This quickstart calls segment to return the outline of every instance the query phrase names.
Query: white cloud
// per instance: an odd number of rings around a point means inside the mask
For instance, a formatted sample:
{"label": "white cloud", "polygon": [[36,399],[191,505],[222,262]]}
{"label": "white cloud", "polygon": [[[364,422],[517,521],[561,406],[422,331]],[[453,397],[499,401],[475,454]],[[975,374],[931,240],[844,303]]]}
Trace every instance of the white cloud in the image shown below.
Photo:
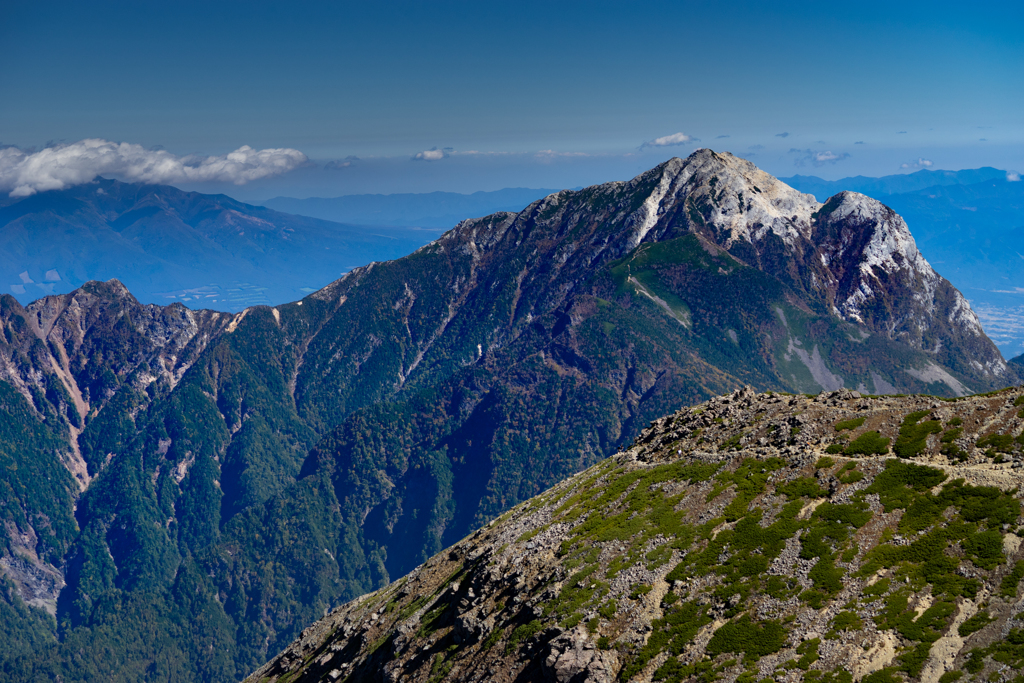
{"label": "white cloud", "polygon": [[850,154],[845,152],[838,154],[831,151],[820,151],[816,150],[791,148],[788,153],[800,155],[794,161],[795,166],[802,166],[808,163],[816,167],[823,166],[827,164],[834,164],[849,158]]}
{"label": "white cloud", "polygon": [[934,165],[932,161],[923,158],[919,158],[917,161],[905,163],[901,164],[901,169],[925,169],[929,168]]}
{"label": "white cloud", "polygon": [[1021,180],[1020,173],[1012,171],[1008,171],[1006,175],[1007,182],[1018,182]]}
{"label": "white cloud", "polygon": [[100,175],[115,177],[124,181],[152,184],[217,181],[241,185],[251,181],[288,172],[305,163],[308,157],[296,150],[284,148],[256,150],[246,145],[226,155],[212,156],[177,156],[165,150],[148,150],[138,144],[113,142],[100,139],[87,139],[74,143],[49,147],[36,152],[26,152],[14,147],[0,149],[0,191],[9,192],[11,197],[22,197],[49,190],[58,190],[90,182]]}
{"label": "white cloud", "polygon": [[434,161],[446,158],[454,151],[452,148],[446,148],[440,149],[434,147],[429,150],[417,153],[412,158],[413,160]]}
{"label": "white cloud", "polygon": [[324,166],[324,170],[339,170],[353,166],[355,163],[360,161],[359,157],[350,155],[342,160],[336,160],[328,161]]}
{"label": "white cloud", "polygon": [[559,152],[549,149],[547,150],[539,150],[534,156],[540,158],[563,157],[586,157],[591,155],[581,152]]}
{"label": "white cloud", "polygon": [[660,147],[677,146],[700,141],[698,139],[678,131],[678,133],[673,134],[657,138],[649,142],[645,142],[641,145],[641,149],[649,147]]}

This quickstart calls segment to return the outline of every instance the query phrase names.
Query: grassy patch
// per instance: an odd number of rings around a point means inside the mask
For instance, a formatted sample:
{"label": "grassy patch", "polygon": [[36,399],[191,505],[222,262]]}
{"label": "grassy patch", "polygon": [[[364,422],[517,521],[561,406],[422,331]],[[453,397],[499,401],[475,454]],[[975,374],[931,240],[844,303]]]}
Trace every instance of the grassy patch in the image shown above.
{"label": "grassy patch", "polygon": [[839,422],[835,424],[834,428],[836,432],[847,431],[851,431],[858,428],[864,424],[866,418],[862,416]]}
{"label": "grassy patch", "polygon": [[877,431],[868,431],[859,436],[844,449],[844,454],[849,455],[881,455],[887,453],[889,449],[889,439],[881,436]]}
{"label": "grassy patch", "polygon": [[777,621],[754,622],[749,615],[744,614],[738,620],[727,623],[716,631],[707,645],[706,652],[713,657],[725,653],[743,653],[745,657],[755,660],[762,656],[774,653],[782,649],[789,632]]}
{"label": "grassy patch", "polygon": [[987,611],[982,610],[965,621],[958,627],[958,632],[961,637],[967,637],[980,630],[993,621],[993,618],[989,615]]}
{"label": "grassy patch", "polygon": [[542,631],[544,627],[543,623],[539,620],[534,620],[526,624],[523,624],[514,629],[509,638],[505,651],[507,655],[512,654],[520,644],[532,638]]}
{"label": "grassy patch", "polygon": [[912,412],[903,419],[893,450],[897,456],[904,459],[913,457],[921,453],[925,448],[928,435],[942,431],[941,422],[934,420],[920,421],[931,412],[928,410]]}

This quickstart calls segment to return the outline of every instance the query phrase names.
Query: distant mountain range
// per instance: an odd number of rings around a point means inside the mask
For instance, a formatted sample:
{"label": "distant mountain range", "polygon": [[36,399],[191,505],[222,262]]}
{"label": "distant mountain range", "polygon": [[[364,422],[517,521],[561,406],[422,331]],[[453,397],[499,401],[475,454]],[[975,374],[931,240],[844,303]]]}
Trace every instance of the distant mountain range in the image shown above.
{"label": "distant mountain range", "polygon": [[[400,257],[434,239],[461,220],[502,211],[515,211],[555,190],[512,188],[492,192],[367,195],[302,199],[278,197],[256,207],[222,196],[183,192],[171,187],[128,184],[102,179],[96,183],[18,200],[0,199],[0,287],[25,304],[45,294],[69,292],[89,280],[120,279],[142,302],[167,303],[172,301],[235,312],[251,305],[282,303],[300,298],[358,265]],[[992,167],[958,171],[922,171],[879,178],[853,177],[830,182],[810,175],[782,179],[793,187],[823,200],[842,190],[862,192],[892,207],[908,219],[923,254],[973,302],[983,325],[1007,359],[1024,352],[1024,248],[1023,183],[1007,181],[1007,173]]]}
{"label": "distant mountain range", "polygon": [[464,219],[478,217],[501,211],[517,212],[525,205],[559,190],[551,189],[507,188],[496,191],[467,194],[440,192],[417,194],[371,194],[342,196],[331,198],[314,198],[302,199],[279,197],[265,201],[261,205],[280,211],[345,223],[353,223],[369,225],[434,227],[448,229]]}
{"label": "distant mountain range", "polygon": [[334,280],[358,265],[400,257],[437,237],[441,231],[355,227],[240,203],[226,196],[184,192],[173,187],[135,184],[103,179],[62,191],[43,192],[20,200],[0,199],[0,286],[24,304],[47,294],[70,292],[87,281],[119,278],[143,302],[183,301],[191,307],[236,311],[255,304],[269,304],[295,300]]}
{"label": "distant mountain range", "polygon": [[797,176],[779,179],[795,189],[815,195],[818,200],[823,201],[840,191],[855,191],[880,200],[891,195],[913,192],[931,187],[955,185],[965,185],[1007,179],[1007,172],[990,167],[957,171],[935,170],[920,170],[912,173],[890,175],[877,178],[861,176],[849,177],[833,181],[827,181],[814,176]]}
{"label": "distant mountain range", "polygon": [[[463,221],[428,246],[393,261],[366,265],[289,305],[250,307],[238,314],[141,304],[116,280],[21,305],[8,294],[0,297],[0,679],[5,681],[218,682],[239,679],[265,662],[333,606],[383,586],[508,509],[629,445],[653,419],[745,385],[790,393],[845,389],[877,394],[920,392],[951,397],[1020,383],[1020,365],[1006,364],[960,293],[922,258],[903,219],[878,201],[846,191],[821,204],[735,156],[700,149],[686,159],[672,159],[631,180],[552,194],[520,210]],[[753,410],[743,414],[709,414],[686,430],[687,438],[715,452],[748,438],[794,449],[835,429],[809,431],[798,417],[764,421]],[[893,429],[895,413],[869,429]]]}

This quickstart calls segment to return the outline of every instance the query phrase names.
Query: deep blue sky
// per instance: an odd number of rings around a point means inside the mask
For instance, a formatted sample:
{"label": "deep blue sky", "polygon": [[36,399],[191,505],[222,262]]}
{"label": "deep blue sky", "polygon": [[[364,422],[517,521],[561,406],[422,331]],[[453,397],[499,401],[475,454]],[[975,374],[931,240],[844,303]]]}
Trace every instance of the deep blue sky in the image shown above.
{"label": "deep blue sky", "polygon": [[[405,191],[496,189],[503,186],[563,187],[628,177],[672,155],[684,155],[701,145],[742,154],[775,175],[883,175],[912,169],[926,159],[933,168],[1024,168],[1024,13],[1021,3],[942,3],[626,2],[403,3],[136,2],[33,2],[3,9],[0,27],[0,142],[26,148],[93,137],[162,147],[175,154],[221,154],[243,146],[297,148],[318,163],[285,176],[227,190],[243,198]],[[642,144],[678,132],[700,139],[699,144],[639,149]],[[412,155],[436,147],[454,151],[439,161],[411,161]],[[361,159],[337,170],[323,170],[324,162],[353,156]]]}

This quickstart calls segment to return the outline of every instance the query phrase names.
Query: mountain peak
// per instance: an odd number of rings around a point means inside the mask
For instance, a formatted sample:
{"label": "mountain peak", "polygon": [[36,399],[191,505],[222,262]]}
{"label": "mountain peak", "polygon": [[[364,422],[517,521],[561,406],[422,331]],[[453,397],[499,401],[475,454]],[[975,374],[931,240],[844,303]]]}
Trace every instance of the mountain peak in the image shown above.
{"label": "mountain peak", "polygon": [[799,193],[748,161],[726,152],[719,153],[709,149],[699,149],[685,159],[673,158],[656,169],[660,174],[659,192],[668,180],[667,185],[657,198],[659,204],[667,203],[658,213],[669,213],[672,206],[682,204],[691,222],[711,229],[710,237],[727,249],[737,242],[746,241],[756,245],[771,234],[778,236],[785,244],[792,246],[811,235],[811,215],[820,206],[812,196]]}

